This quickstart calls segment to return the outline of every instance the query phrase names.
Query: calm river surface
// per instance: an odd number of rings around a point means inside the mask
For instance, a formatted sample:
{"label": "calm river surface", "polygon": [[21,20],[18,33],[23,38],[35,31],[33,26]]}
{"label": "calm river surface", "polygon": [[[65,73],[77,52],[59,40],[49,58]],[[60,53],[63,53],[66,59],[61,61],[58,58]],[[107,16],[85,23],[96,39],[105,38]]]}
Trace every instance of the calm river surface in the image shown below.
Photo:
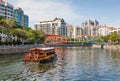
{"label": "calm river surface", "polygon": [[120,54],[116,52],[109,51],[105,49],[96,48],[80,47],[65,47],[63,48],[56,48],[57,56],[57,60],[52,63],[40,64],[26,64],[22,61],[23,59],[24,54],[18,54],[12,55],[0,56],[0,81],[120,81]]}

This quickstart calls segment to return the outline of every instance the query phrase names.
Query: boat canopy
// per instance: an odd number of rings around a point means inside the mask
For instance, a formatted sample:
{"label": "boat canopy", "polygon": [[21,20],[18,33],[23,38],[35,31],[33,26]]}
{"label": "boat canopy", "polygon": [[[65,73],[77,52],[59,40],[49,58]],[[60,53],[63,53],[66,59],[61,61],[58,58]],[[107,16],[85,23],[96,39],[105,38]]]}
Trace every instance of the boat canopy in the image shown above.
{"label": "boat canopy", "polygon": [[39,47],[37,48],[33,48],[29,49],[32,51],[37,50],[45,50],[43,51],[48,50],[53,50],[55,48],[53,47],[41,47],[43,48]]}
{"label": "boat canopy", "polygon": [[47,47],[43,48],[38,48],[41,50],[51,50],[55,48],[53,47]]}

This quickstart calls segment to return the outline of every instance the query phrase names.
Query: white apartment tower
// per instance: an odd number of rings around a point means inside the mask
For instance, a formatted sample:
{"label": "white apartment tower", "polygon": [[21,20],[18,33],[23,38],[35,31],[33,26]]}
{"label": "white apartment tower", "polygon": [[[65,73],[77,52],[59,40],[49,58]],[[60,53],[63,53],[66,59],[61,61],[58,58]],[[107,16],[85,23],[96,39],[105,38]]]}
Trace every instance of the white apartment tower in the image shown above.
{"label": "white apartment tower", "polygon": [[60,18],[57,18],[57,17],[53,19],[47,19],[43,20],[38,23],[35,24],[35,29],[38,30],[43,30],[41,31],[45,32],[45,34],[57,34],[63,36],[67,36],[67,27],[65,22],[64,19]]}

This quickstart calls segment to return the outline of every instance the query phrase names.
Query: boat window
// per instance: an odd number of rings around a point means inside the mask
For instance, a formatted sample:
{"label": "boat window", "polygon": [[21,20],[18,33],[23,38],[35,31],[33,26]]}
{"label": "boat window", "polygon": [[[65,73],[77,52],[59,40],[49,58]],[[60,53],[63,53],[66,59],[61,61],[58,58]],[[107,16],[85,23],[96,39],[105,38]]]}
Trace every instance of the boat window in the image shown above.
{"label": "boat window", "polygon": [[44,51],[39,51],[39,55],[44,55],[45,54]]}
{"label": "boat window", "polygon": [[31,50],[31,54],[35,54],[35,50]]}
{"label": "boat window", "polygon": [[39,53],[37,49],[35,50],[35,54],[38,54]]}
{"label": "boat window", "polygon": [[55,54],[55,51],[50,51],[45,53],[48,55],[46,56],[50,55]]}

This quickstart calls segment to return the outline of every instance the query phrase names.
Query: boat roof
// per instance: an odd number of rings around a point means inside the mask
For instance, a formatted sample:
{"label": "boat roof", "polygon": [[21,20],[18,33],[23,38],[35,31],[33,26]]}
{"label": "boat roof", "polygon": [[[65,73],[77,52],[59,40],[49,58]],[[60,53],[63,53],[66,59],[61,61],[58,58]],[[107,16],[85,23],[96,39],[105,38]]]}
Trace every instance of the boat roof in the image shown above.
{"label": "boat roof", "polygon": [[39,48],[37,49],[44,50],[51,50],[55,48],[53,47],[45,47],[43,48]]}
{"label": "boat roof", "polygon": [[32,48],[29,50],[37,50],[35,49],[42,50],[51,50],[55,48],[53,47],[41,47],[43,48],[39,47],[37,48]]}

